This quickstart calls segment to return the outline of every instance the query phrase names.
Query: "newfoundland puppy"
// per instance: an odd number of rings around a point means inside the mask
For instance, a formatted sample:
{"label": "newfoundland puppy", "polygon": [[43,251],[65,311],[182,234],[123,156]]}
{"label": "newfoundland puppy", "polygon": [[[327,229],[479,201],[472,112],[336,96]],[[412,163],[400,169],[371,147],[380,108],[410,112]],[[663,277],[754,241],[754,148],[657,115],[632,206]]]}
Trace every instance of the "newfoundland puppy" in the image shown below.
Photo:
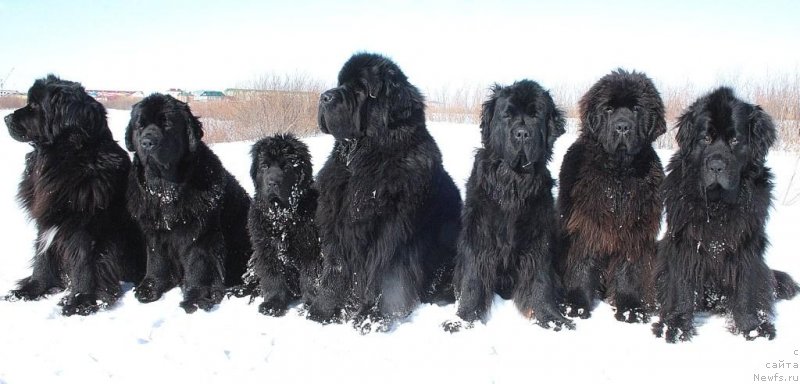
{"label": "newfoundland puppy", "polygon": [[6,299],[34,300],[67,287],[68,291],[60,303],[64,315],[87,315],[114,304],[121,295],[120,280],[138,282],[143,275],[145,259],[140,233],[125,208],[125,191],[130,162],[128,155],[113,139],[107,124],[105,108],[86,93],[80,84],[50,76],[35,81],[28,93],[27,105],[4,118],[11,137],[21,142],[30,143],[33,149],[26,157],[26,167],[19,187],[18,198],[36,224],[38,234],[35,244],[32,275],[20,281],[17,288]]}
{"label": "newfoundland puppy", "polygon": [[559,261],[566,291],[565,312],[572,317],[589,318],[595,297],[607,298],[616,308],[615,319],[628,322],[647,322],[653,301],[651,269],[661,217],[661,202],[658,191],[664,175],[660,161],[652,146],[653,141],[666,131],[664,107],[658,91],[651,80],[642,73],[624,71],[620,69],[605,76],[592,86],[579,102],[581,130],[579,137],[565,155],[559,177],[558,208],[565,247]]}
{"label": "newfoundland puppy", "polygon": [[[557,109],[550,95],[535,82],[523,80],[506,87],[495,85],[489,100],[483,104],[480,124],[483,147],[477,150],[471,175],[468,181],[454,279],[459,305],[457,314],[470,327],[473,322],[487,316],[495,292],[505,299],[512,299],[523,314],[545,328],[552,326],[559,331],[563,325],[571,329],[574,324],[559,312],[560,282],[553,265],[557,225],[552,189],[554,182],[547,167],[552,155],[554,142],[564,131],[565,121],[561,111]],[[452,332],[461,329],[461,321],[444,323],[445,329]]]}
{"label": "newfoundland puppy", "polygon": [[284,314],[290,301],[299,298],[305,303],[309,303],[314,294],[321,263],[318,233],[314,220],[317,204],[317,192],[313,186],[313,174],[310,154],[306,145],[290,133],[262,139],[254,144],[251,151],[252,157],[251,175],[255,188],[255,197],[249,211],[248,227],[254,251],[249,263],[243,288],[233,289],[233,294],[240,297],[249,294],[254,297],[260,293],[264,300],[259,307],[259,313],[278,317]]}
{"label": "newfoundland puppy", "polygon": [[127,148],[134,152],[133,165],[129,175],[128,208],[142,229],[147,247],[147,265],[145,278],[136,288],[135,295],[140,302],[146,303],[158,300],[164,292],[179,284],[183,289],[183,301],[179,304],[188,313],[194,312],[198,307],[208,311],[223,298],[225,285],[240,284],[251,249],[246,227],[250,199],[234,177],[224,169],[219,159],[201,140],[203,133],[201,123],[191,112],[188,105],[169,96],[154,93],[133,106],[125,140]]}
{"label": "newfoundland puppy", "polygon": [[677,138],[679,148],[668,164],[669,173],[663,186],[668,231],[658,246],[656,276],[658,301],[660,305],[660,319],[653,327],[654,334],[672,343],[689,340],[695,333],[694,310],[708,311],[730,315],[730,332],[743,335],[748,341],[760,337],[773,339],[776,333],[772,318],[775,298],[789,299],[797,293],[798,285],[784,272],[770,270],[763,259],[768,243],[765,227],[772,198],[772,171],[765,165],[767,152],[777,137],[772,120],[761,108],[738,99],[731,89],[722,87],[695,101],[679,118]]}
{"label": "newfoundland puppy", "polygon": [[323,322],[355,316],[355,327],[363,332],[390,329],[394,320],[408,315],[420,301],[452,300],[452,271],[458,233],[461,201],[458,189],[443,167],[440,151],[426,128],[423,97],[394,62],[380,55],[361,53],[349,58],[339,73],[338,86],[322,93],[319,106],[319,124],[322,131],[335,138],[333,151],[316,178],[320,196],[316,215],[324,261],[319,289],[307,312],[310,318]]}

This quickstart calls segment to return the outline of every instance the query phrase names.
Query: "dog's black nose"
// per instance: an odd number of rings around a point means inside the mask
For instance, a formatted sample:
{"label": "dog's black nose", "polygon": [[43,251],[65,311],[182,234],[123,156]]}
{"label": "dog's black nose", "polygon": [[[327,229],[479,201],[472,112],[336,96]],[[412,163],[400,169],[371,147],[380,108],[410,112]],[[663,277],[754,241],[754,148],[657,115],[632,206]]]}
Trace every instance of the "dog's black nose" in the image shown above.
{"label": "dog's black nose", "polygon": [[518,129],[514,131],[514,137],[517,141],[521,141],[522,142],[527,140],[530,138],[530,134],[527,130],[523,129]]}
{"label": "dog's black nose", "polygon": [[623,121],[624,122],[617,122],[615,125],[615,129],[618,133],[622,134],[626,134],[630,131],[631,127],[631,124]]}
{"label": "dog's black nose", "polygon": [[143,137],[140,141],[140,145],[143,150],[148,151],[154,148],[156,144],[154,140],[150,137]]}
{"label": "dog's black nose", "polygon": [[707,165],[709,170],[714,173],[720,173],[726,169],[726,165],[724,161],[720,159],[715,159],[708,161]]}
{"label": "dog's black nose", "polygon": [[334,100],[334,91],[333,93],[332,89],[321,94],[320,99],[321,104],[325,104],[329,103]]}
{"label": "dog's black nose", "polygon": [[7,126],[10,127],[12,122],[12,115],[14,114],[9,114],[4,117],[4,121]]}

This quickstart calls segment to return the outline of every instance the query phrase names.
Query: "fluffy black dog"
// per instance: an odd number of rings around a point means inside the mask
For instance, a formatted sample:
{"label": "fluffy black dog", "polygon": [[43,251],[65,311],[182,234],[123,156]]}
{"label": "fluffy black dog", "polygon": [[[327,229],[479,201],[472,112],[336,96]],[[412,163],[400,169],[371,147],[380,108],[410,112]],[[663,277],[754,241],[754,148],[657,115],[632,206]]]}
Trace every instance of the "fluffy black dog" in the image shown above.
{"label": "fluffy black dog", "polygon": [[771,321],[775,298],[792,298],[797,292],[798,286],[787,273],[769,270],[763,258],[768,243],[765,228],[772,197],[772,172],[765,165],[768,150],[777,137],[771,118],[760,108],[736,98],[732,90],[722,87],[695,101],[679,118],[677,138],[679,149],[671,159],[667,168],[670,172],[663,185],[668,231],[658,246],[657,289],[661,320],[653,326],[654,333],[670,342],[689,340],[695,333],[693,318],[696,309],[730,314],[732,320],[730,330],[750,340],[758,337],[775,338],[775,327]]}
{"label": "fluffy black dog", "polygon": [[[562,326],[573,327],[573,323],[561,315],[558,306],[560,299],[560,281],[553,265],[557,227],[554,202],[551,190],[554,185],[547,166],[552,154],[554,141],[564,132],[565,120],[548,93],[535,82],[523,80],[506,87],[495,85],[488,101],[483,104],[481,119],[482,148],[477,150],[471,175],[468,181],[454,280],[459,304],[457,315],[469,323],[485,317],[489,310],[495,292],[505,299],[512,298],[521,312],[547,329],[553,324],[558,331]],[[445,322],[445,329],[452,332],[461,328],[461,322]]]}
{"label": "fluffy black dog", "polygon": [[652,146],[653,141],[666,131],[664,107],[658,91],[651,80],[641,73],[618,70],[601,78],[580,100],[581,134],[565,155],[560,173],[558,203],[565,250],[559,260],[566,291],[566,314],[588,319],[596,297],[607,298],[616,308],[616,320],[630,322],[647,322],[653,301],[651,264],[654,258],[656,239],[659,231],[662,208],[658,193],[664,174],[661,163]]}
{"label": "fluffy black dog", "polygon": [[130,162],[128,155],[113,139],[107,124],[105,108],[87,94],[80,84],[50,76],[36,81],[30,89],[26,106],[5,117],[10,134],[15,140],[30,143],[34,149],[26,155],[26,168],[19,186],[18,198],[36,224],[38,230],[32,276],[23,279],[7,298],[33,300],[66,287],[69,291],[60,304],[64,315],[87,315],[113,304],[121,295],[120,280],[139,282],[144,270],[144,250],[140,234],[125,208],[125,191]]}
{"label": "fluffy black dog", "polygon": [[425,127],[424,99],[395,63],[380,55],[361,53],[351,57],[338,74],[338,87],[322,93],[319,107],[319,123],[322,131],[335,137],[333,152],[316,178],[320,194],[316,218],[319,229],[323,256],[323,269],[318,293],[309,308],[309,318],[324,322],[336,319],[345,310],[345,317],[354,312],[356,326],[364,332],[371,330],[377,320],[377,329],[386,330],[392,325],[391,320],[408,315],[419,301],[452,300],[452,271],[458,233],[461,201],[458,189],[443,167],[439,148]]}
{"label": "fluffy black dog", "polygon": [[246,227],[250,199],[234,177],[224,169],[219,159],[201,140],[203,133],[201,123],[191,112],[188,105],[169,96],[154,94],[134,105],[126,134],[126,147],[135,153],[129,178],[128,197],[128,208],[143,231],[147,247],[147,266],[145,278],[136,289],[136,297],[143,303],[158,300],[164,292],[179,284],[182,284],[184,299],[180,305],[188,312],[194,312],[198,307],[207,310],[220,301],[224,295],[224,285],[240,284],[251,249]]}
{"label": "fluffy black dog", "polygon": [[305,303],[309,303],[315,292],[321,265],[318,231],[314,222],[318,194],[313,185],[311,158],[307,146],[293,135],[286,134],[262,139],[253,145],[251,152],[252,157],[251,176],[255,186],[255,199],[249,210],[248,228],[254,251],[249,263],[244,287],[233,291],[236,296],[257,295],[259,289],[264,301],[259,307],[260,312],[265,315],[280,316],[284,314],[290,301],[299,298]]}

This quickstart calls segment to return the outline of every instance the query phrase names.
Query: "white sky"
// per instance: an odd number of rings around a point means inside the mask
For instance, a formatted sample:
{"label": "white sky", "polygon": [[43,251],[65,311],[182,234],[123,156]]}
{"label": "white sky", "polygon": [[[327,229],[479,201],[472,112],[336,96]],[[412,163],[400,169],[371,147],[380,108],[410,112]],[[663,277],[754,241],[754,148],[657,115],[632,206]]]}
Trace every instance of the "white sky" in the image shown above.
{"label": "white sky", "polygon": [[340,66],[353,52],[366,50],[383,53],[394,59],[415,84],[424,90],[496,82],[505,83],[526,77],[548,87],[567,85],[585,86],[616,67],[643,70],[661,84],[695,84],[701,87],[733,78],[754,81],[788,75],[797,76],[800,59],[800,1],[690,1],[686,0],[562,1],[285,1],[0,1],[0,81],[14,67],[5,87],[25,91],[35,79],[51,72],[82,83],[88,88],[157,91],[177,86],[188,90],[239,87],[265,73],[304,73],[333,84]]}

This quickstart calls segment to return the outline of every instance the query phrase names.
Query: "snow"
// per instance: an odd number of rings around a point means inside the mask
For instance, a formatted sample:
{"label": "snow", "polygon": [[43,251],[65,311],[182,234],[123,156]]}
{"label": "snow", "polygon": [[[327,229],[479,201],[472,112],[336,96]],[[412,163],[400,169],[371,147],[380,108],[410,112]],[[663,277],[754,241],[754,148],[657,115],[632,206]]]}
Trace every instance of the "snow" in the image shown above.
{"label": "snow", "polygon": [[[282,318],[263,317],[246,298],[226,300],[212,311],[188,315],[178,306],[182,292],[175,288],[154,304],[139,304],[129,285],[117,306],[89,317],[62,317],[57,303],[62,293],[36,302],[0,302],[0,383],[140,383],[144,382],[223,383],[408,383],[421,382],[496,383],[535,382],[638,383],[711,382],[754,382],[755,375],[772,377],[776,372],[786,380],[800,377],[800,371],[787,363],[800,361],[800,299],[776,304],[777,337],[774,341],[758,340],[750,342],[728,333],[724,317],[699,315],[696,320],[699,334],[689,343],[670,345],[650,334],[650,325],[617,323],[609,306],[601,303],[588,320],[576,320],[577,330],[549,331],[524,321],[512,303],[496,297],[489,322],[453,335],[441,331],[441,323],[454,318],[455,306],[423,305],[391,333],[362,336],[349,325],[321,325],[301,318],[295,306]],[[0,151],[4,165],[0,171],[0,215],[4,216],[0,240],[7,250],[0,260],[0,293],[12,289],[16,281],[28,275],[36,234],[14,197],[28,147],[1,134]],[[767,229],[773,244],[766,255],[770,266],[800,277],[796,243],[800,204],[783,205],[797,195],[800,188],[789,185],[799,157],[795,154],[773,152],[768,161],[776,174],[775,207]],[[476,125],[432,123],[428,126],[442,149],[445,166],[462,190],[471,169],[473,152],[481,140]],[[250,143],[226,143],[211,146],[226,166],[251,194],[254,188],[248,176]],[[333,144],[329,135],[305,139],[313,155],[315,173],[321,167]],[[109,121],[115,136],[121,143],[129,112],[110,110]],[[576,136],[566,135],[558,140],[550,172],[557,175],[564,152]],[[670,151],[658,151],[666,165]]]}

